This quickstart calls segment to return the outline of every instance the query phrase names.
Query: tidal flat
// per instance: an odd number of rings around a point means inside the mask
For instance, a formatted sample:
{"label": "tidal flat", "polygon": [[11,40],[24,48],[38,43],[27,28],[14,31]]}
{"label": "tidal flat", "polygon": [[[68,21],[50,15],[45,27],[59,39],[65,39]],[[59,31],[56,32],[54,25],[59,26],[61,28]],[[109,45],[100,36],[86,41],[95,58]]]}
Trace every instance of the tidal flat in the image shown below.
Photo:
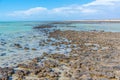
{"label": "tidal flat", "polygon": [[68,29],[64,28],[64,30],[61,30],[62,25],[59,29],[56,25],[52,27],[48,25],[46,26],[48,27],[40,27],[32,28],[35,30],[22,33],[18,32],[17,35],[13,34],[1,34],[0,45],[0,79],[3,80],[119,80],[120,78],[120,48],[120,32],[107,32],[99,30],[95,30],[81,31]]}

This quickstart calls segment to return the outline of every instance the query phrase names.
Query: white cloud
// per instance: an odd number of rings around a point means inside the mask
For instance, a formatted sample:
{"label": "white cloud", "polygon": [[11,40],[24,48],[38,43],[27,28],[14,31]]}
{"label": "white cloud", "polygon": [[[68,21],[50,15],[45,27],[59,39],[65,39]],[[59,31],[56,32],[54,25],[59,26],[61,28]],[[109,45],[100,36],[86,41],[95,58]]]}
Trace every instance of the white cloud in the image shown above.
{"label": "white cloud", "polygon": [[83,7],[75,6],[68,6],[66,7],[55,8],[51,11],[53,11],[57,13],[58,13],[61,12],[59,13],[63,12],[72,13],[76,12],[80,12],[82,8]]}
{"label": "white cloud", "polygon": [[43,17],[54,18],[52,17],[57,18],[59,17],[64,18],[92,18],[90,19],[95,18],[117,18],[119,17],[120,19],[120,10],[119,12],[120,4],[120,0],[96,0],[94,1],[93,1],[89,3],[81,5],[72,5],[64,7],[59,7],[51,9],[48,9],[44,7],[37,7],[26,10],[15,11],[9,14],[9,16],[18,17],[26,17],[30,18],[32,16],[33,18],[33,16],[37,18],[45,18]]}
{"label": "white cloud", "polygon": [[83,8],[83,7],[79,5],[74,5],[76,6],[72,6],[62,7],[54,8],[50,10],[46,8],[42,7],[37,7],[26,10],[15,11],[11,13],[7,14],[10,16],[14,16],[15,17],[19,16],[21,17],[24,16],[22,17],[27,17],[38,14],[47,14],[51,15],[49,14],[63,15],[68,15],[80,13],[93,13],[97,11],[95,10],[90,9],[86,8]]}
{"label": "white cloud", "polygon": [[84,9],[80,12],[85,13],[90,13],[88,14],[92,13],[96,13],[98,11],[94,9]]}
{"label": "white cloud", "polygon": [[120,0],[96,0],[92,2],[84,5],[85,6],[112,6],[119,2],[120,2]]}
{"label": "white cloud", "polygon": [[47,11],[47,9],[43,7],[36,7],[34,8],[33,8],[26,10],[15,11],[9,14],[11,16],[28,16],[35,15],[41,13],[45,11]]}
{"label": "white cloud", "polygon": [[92,13],[97,11],[95,10],[94,10],[82,7],[81,5],[77,5],[73,6],[69,6],[65,7],[55,8],[52,10],[52,12],[57,13],[62,13],[69,14],[82,13]]}

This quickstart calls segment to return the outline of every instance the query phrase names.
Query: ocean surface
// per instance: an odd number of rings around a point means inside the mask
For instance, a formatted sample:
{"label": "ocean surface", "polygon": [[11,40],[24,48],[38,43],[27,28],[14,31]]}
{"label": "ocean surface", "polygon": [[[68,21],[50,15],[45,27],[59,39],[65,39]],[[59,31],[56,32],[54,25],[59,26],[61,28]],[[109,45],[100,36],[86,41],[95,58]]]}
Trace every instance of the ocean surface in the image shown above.
{"label": "ocean surface", "polygon": [[[96,30],[100,31],[103,30],[101,31],[112,32],[120,32],[120,23],[88,23],[90,24],[86,23],[88,24],[82,23],[78,23],[74,24],[69,25],[71,26],[65,27],[64,28],[64,29],[68,30],[66,29],[70,30],[83,31],[87,31]],[[74,27],[69,27],[72,26]],[[61,27],[60,26],[60,28],[61,28]]]}
{"label": "ocean surface", "polygon": [[[66,30],[70,30],[85,31],[98,30],[102,30],[110,32],[120,32],[120,23],[73,23],[71,24],[57,24],[57,29]],[[19,22],[18,21],[16,22],[0,22],[0,33],[11,33],[18,32],[27,31],[31,31],[32,29],[32,27],[42,24],[48,24],[53,22],[46,22],[40,21],[42,22],[36,21],[37,22],[33,21],[35,22],[29,21],[21,22],[23,21]]]}
{"label": "ocean surface", "polygon": [[35,21],[37,22],[27,21],[23,21],[25,22],[21,21],[19,22],[17,21],[15,22],[0,22],[0,33],[11,33],[25,31],[31,31],[32,29],[32,27],[42,24],[49,23],[47,22],[41,22]]}
{"label": "ocean surface", "polygon": [[[60,30],[68,30],[85,31],[98,30],[102,31],[101,30],[112,32],[120,32],[120,23],[86,23],[67,23],[61,24],[62,23],[56,24],[53,22],[41,22],[37,21],[35,22],[29,21],[30,22],[26,21],[27,22],[0,22],[0,67],[4,67],[15,66],[21,62],[27,61],[39,56],[44,52],[51,53],[59,53],[68,54],[71,50],[71,48],[69,48],[65,47],[70,45],[63,45],[65,44],[58,46],[53,46],[52,43],[58,42],[62,42],[53,38],[49,38],[48,36],[44,31],[42,32],[43,28],[41,31],[37,31],[33,30],[33,27],[42,24],[52,24],[56,26],[56,27],[51,28],[47,31]],[[46,42],[49,39],[52,41],[46,44],[45,44],[42,42]],[[61,48],[58,51],[57,47]],[[65,39],[63,39],[63,41],[68,41]],[[42,45],[44,44],[44,46]],[[35,49],[37,50],[34,50]]]}

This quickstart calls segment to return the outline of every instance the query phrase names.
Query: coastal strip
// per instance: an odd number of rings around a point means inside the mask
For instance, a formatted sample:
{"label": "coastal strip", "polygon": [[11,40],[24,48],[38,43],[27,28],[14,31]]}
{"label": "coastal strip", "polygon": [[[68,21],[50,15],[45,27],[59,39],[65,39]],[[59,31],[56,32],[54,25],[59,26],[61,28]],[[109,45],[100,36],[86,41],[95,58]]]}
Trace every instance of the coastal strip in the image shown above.
{"label": "coastal strip", "polygon": [[[52,44],[53,46],[68,45],[63,49],[70,48],[71,48],[71,50],[68,54],[58,53],[45,53],[45,52],[40,56],[37,57],[33,59],[29,62],[25,63],[21,63],[19,64],[14,68],[6,67],[8,68],[0,68],[0,78],[3,79],[8,80],[8,78],[11,78],[13,80],[35,80],[33,79],[40,80],[45,80],[43,79],[52,80],[95,80],[99,80],[103,79],[108,80],[119,80],[120,72],[119,73],[120,66],[119,68],[120,61],[119,57],[120,57],[119,53],[120,51],[119,44],[120,46],[120,33],[104,32],[99,32],[95,31],[87,32],[83,31],[81,32],[77,31],[73,31],[67,30],[69,31],[63,31],[57,30],[49,33],[49,38],[54,38],[57,40],[66,39],[69,41],[53,42]],[[48,42],[51,42],[51,40],[48,40]],[[59,47],[56,49],[60,49],[60,47]]]}

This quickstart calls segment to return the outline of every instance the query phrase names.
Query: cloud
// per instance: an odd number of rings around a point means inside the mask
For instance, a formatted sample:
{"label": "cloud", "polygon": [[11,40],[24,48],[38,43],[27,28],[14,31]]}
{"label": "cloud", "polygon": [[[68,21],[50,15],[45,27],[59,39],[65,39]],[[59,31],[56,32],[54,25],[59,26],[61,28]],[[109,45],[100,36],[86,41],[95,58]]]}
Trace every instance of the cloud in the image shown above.
{"label": "cloud", "polygon": [[119,12],[120,4],[120,0],[97,0],[93,1],[89,3],[81,5],[71,5],[63,7],[59,7],[51,9],[50,9],[43,7],[39,7],[31,8],[27,10],[25,10],[15,11],[8,14],[9,16],[16,17],[31,18],[29,17],[33,18],[34,17],[39,18],[43,18],[47,19],[56,18],[61,17],[59,18],[74,19],[92,19],[96,18],[94,19],[99,18],[99,19],[108,18],[120,18],[120,10]]}
{"label": "cloud", "polygon": [[47,11],[47,8],[41,7],[37,7],[33,8],[26,10],[15,11],[7,15],[12,16],[25,16],[23,17],[28,16],[39,14],[45,12],[43,11]]}
{"label": "cloud", "polygon": [[84,5],[85,6],[112,6],[119,2],[120,2],[120,0],[96,0],[92,2]]}
{"label": "cloud", "polygon": [[82,13],[87,13],[85,12],[91,13],[96,11],[91,9],[85,8],[84,8],[80,5],[75,5],[73,6],[69,6],[65,7],[55,8],[52,10],[54,13],[64,13],[69,14]]}
{"label": "cloud", "polygon": [[71,13],[80,12],[82,9],[82,7],[78,6],[69,6],[65,7],[55,8],[52,10],[54,13],[62,13],[60,12],[65,13]]}
{"label": "cloud", "polygon": [[43,14],[54,15],[52,14],[57,15],[68,15],[82,13],[93,13],[97,10],[87,9],[86,7],[86,9],[79,5],[74,5],[76,6],[70,6],[64,7],[54,8],[50,10],[44,7],[39,7],[31,8],[27,10],[14,11],[14,12],[8,14],[9,16],[18,17],[16,16],[20,17],[18,16],[23,17],[29,17],[33,15],[39,15]]}

